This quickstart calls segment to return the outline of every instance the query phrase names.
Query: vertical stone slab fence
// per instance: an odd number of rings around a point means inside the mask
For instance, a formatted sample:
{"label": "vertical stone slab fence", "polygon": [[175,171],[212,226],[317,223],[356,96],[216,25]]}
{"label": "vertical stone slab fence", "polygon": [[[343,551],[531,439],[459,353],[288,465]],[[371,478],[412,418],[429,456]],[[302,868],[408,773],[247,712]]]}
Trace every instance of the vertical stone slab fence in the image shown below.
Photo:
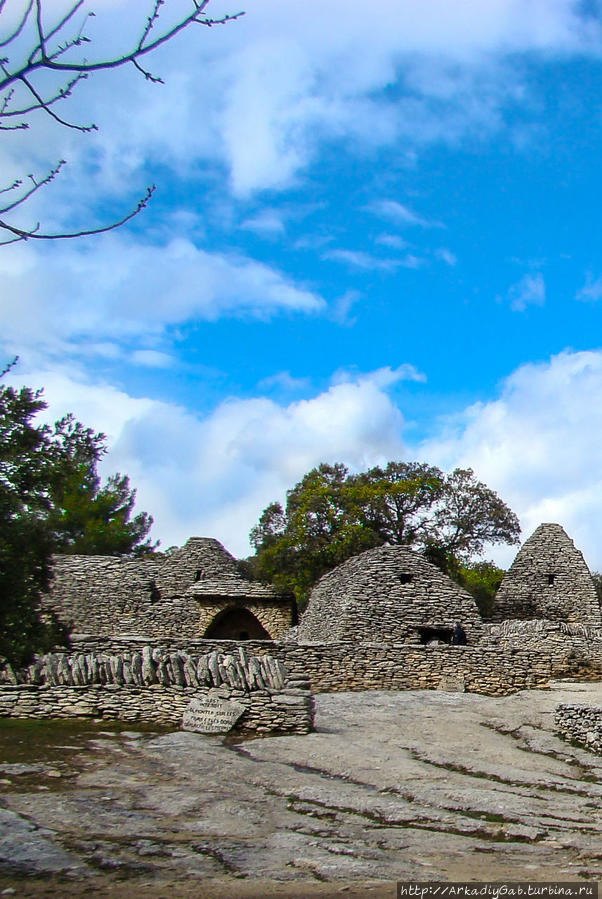
{"label": "vertical stone slab fence", "polygon": [[[370,690],[457,689],[489,695],[506,695],[520,690],[546,686],[554,678],[585,676],[602,680],[602,640],[594,639],[596,635],[579,631],[573,635],[561,631],[559,625],[552,623],[555,629],[552,635],[541,629],[533,639],[503,639],[496,633],[478,643],[466,646],[428,646],[400,643],[359,643],[350,641],[299,643],[291,641],[220,641],[202,640],[164,641],[160,644],[165,652],[184,652],[197,657],[214,651],[234,655],[240,650],[259,658],[269,655],[281,662],[293,680],[307,678],[313,692],[337,692]],[[78,648],[94,646],[95,651],[122,653],[141,647],[135,638],[80,638]]]}
{"label": "vertical stone slab fence", "polygon": [[92,650],[50,653],[37,658],[26,668],[16,671],[6,664],[0,671],[0,717],[89,717],[151,722],[179,726],[192,701],[199,705],[208,700],[239,704],[245,709],[236,724],[236,730],[260,733],[307,733],[313,729],[314,701],[306,673],[300,672],[291,676],[281,661],[267,654],[259,658],[248,654],[241,645],[232,653],[217,650],[196,654],[161,646],[142,645],[117,652]]}

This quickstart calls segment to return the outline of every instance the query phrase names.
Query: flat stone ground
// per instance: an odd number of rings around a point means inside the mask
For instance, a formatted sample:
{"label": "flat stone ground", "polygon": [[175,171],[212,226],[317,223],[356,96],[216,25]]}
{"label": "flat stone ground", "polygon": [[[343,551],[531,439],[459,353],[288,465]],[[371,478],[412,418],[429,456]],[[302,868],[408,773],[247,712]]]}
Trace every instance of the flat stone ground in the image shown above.
{"label": "flat stone ground", "polygon": [[181,732],[147,734],[125,729],[114,733],[106,723],[79,736],[62,733],[51,757],[35,762],[35,734],[29,742],[27,763],[0,760],[0,894],[23,896],[62,895],[182,897],[345,896],[394,897],[396,880],[602,881],[602,758],[562,740],[554,734],[554,708],[560,701],[602,705],[602,683],[554,683],[549,690],[529,691],[504,698],[436,691],[376,692],[318,695],[316,733],[306,736],[257,739],[234,744],[223,739]]}

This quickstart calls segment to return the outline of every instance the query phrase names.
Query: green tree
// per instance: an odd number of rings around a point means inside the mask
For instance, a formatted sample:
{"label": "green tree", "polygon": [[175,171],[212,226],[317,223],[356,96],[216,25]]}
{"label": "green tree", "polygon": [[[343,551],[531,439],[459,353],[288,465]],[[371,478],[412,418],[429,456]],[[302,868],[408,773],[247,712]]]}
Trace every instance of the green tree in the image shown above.
{"label": "green tree", "polygon": [[495,596],[506,571],[499,568],[491,561],[481,561],[468,565],[460,565],[455,578],[474,598],[481,615],[486,618],[491,616],[493,612]]}
{"label": "green tree", "polygon": [[131,519],[135,495],[125,477],[117,474],[102,487],[96,471],[97,463],[105,451],[104,436],[84,427],[69,416],[51,426],[35,424],[36,416],[47,407],[41,392],[25,387],[18,389],[0,383],[0,655],[20,665],[36,650],[45,650],[66,636],[51,616],[41,614],[41,597],[50,585],[52,553],[58,551],[114,553],[131,555],[154,549],[145,538],[153,520],[143,513]]}
{"label": "green tree", "polygon": [[97,464],[106,452],[105,436],[81,425],[71,414],[55,423],[53,439],[59,451],[51,491],[51,508],[46,522],[55,538],[55,544],[60,551],[70,553],[137,556],[151,552],[157,547],[147,537],[153,522],[152,517],[143,512],[132,517],[137,492],[129,487],[129,477],[119,474],[111,475],[103,487],[97,471]]}
{"label": "green tree", "polygon": [[414,545],[424,545],[432,537],[433,513],[444,492],[445,480],[443,473],[437,468],[423,463],[389,462],[385,468],[375,467],[364,473],[347,476],[347,487],[354,493],[362,524],[375,532],[383,543]]}
{"label": "green tree", "polygon": [[53,456],[48,429],[34,426],[33,419],[45,406],[38,393],[25,388],[18,391],[4,386],[0,390],[0,654],[17,664],[23,663],[35,649],[48,649],[59,635],[53,624],[41,618],[39,612],[41,595],[48,587],[51,574],[51,554],[54,545],[53,536],[46,522],[51,505],[49,485],[52,478]]}
{"label": "green tree", "polygon": [[251,531],[250,540],[257,553],[251,561],[252,573],[261,580],[273,583],[281,589],[294,593],[298,602],[302,604],[313,584],[325,573],[351,556],[382,542],[376,533],[361,523],[357,491],[349,488],[347,468],[340,464],[332,465],[322,464],[306,475],[287,495],[286,511],[277,503],[272,503],[264,510],[257,525]]}
{"label": "green tree", "polygon": [[517,543],[520,530],[517,517],[491,489],[477,480],[471,469],[456,469],[449,474],[423,463],[390,462],[385,468],[376,467],[359,474],[350,474],[344,465],[321,465],[311,471],[287,494],[286,509],[274,502],[265,509],[250,536],[256,554],[249,562],[256,577],[292,591],[302,606],[313,585],[322,574],[361,551],[385,543],[407,545],[423,554],[461,584],[463,571],[488,543]]}

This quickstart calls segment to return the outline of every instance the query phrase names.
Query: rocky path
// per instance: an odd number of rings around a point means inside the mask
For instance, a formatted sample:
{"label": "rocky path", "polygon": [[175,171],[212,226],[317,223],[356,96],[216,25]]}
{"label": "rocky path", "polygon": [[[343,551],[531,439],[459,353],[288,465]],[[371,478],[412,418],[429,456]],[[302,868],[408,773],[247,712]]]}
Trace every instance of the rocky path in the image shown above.
{"label": "rocky path", "polygon": [[318,696],[317,732],[308,736],[263,739],[228,745],[222,739],[179,732],[152,736],[129,732],[88,735],[84,742],[27,772],[0,762],[1,805],[0,810],[0,889],[15,889],[18,895],[131,895],[133,889],[157,896],[199,895],[221,897],[341,895],[394,896],[396,880],[602,880],[602,758],[560,740],[553,731],[553,710],[559,701],[602,705],[602,684],[556,684],[548,691],[532,691],[497,699],[470,694],[427,692],[336,694]]}

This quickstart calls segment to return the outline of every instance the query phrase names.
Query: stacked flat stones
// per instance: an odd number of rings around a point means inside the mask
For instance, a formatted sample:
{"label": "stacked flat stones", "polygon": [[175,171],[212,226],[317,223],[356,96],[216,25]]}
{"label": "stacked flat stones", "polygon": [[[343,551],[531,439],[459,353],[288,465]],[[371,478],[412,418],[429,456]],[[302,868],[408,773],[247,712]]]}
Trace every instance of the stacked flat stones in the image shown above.
{"label": "stacked flat stones", "polygon": [[126,652],[116,655],[105,653],[52,653],[38,658],[28,667],[16,672],[5,664],[0,674],[0,716],[27,717],[89,717],[112,718],[131,721],[141,720],[178,726],[191,700],[217,693],[223,699],[241,703],[246,710],[236,729],[262,733],[307,733],[313,729],[314,701],[306,674],[300,672],[291,678],[282,662],[267,655],[256,657],[247,655],[241,646],[235,653],[211,652],[195,657],[182,652],[167,652],[161,648],[146,646],[140,651]]}
{"label": "stacked flat stones", "polygon": [[602,706],[588,706],[576,704],[561,704],[556,707],[555,718],[556,727],[566,738],[577,741],[587,748],[598,753],[602,753]]}
{"label": "stacked flat stones", "polygon": [[50,592],[44,599],[43,606],[72,628],[74,634],[115,636],[126,635],[154,638],[201,637],[214,616],[230,605],[248,607],[273,638],[290,628],[293,618],[293,605],[291,598],[270,587],[248,581],[240,574],[235,558],[215,539],[195,537],[169,556],[161,554],[133,561],[114,557],[70,555],[54,557],[54,576]]}
{"label": "stacked flat stones", "polygon": [[582,555],[560,525],[553,523],[541,524],[519,551],[513,564],[505,576],[497,594],[495,604],[495,619],[544,619],[600,627],[602,623],[600,605],[591,575]]}
{"label": "stacked flat stones", "polygon": [[420,642],[420,628],[452,628],[457,620],[465,628],[469,642],[475,642],[481,630],[481,619],[473,598],[437,568],[419,555],[401,546],[382,546],[357,555],[322,577],[312,591],[307,608],[301,619],[297,633],[298,642],[333,642],[344,640],[358,642]]}
{"label": "stacked flat stones", "polygon": [[247,691],[270,689],[281,690],[287,679],[286,669],[280,661],[268,655],[260,657],[248,656],[241,646],[232,654],[215,651],[195,657],[183,652],[171,652],[160,647],[145,646],[138,650],[118,654],[98,653],[50,653],[39,657],[30,665],[16,672],[7,664],[0,672],[0,683],[21,683],[54,686],[80,686],[97,684],[148,686],[156,685],[186,687],[219,687],[224,685]]}

